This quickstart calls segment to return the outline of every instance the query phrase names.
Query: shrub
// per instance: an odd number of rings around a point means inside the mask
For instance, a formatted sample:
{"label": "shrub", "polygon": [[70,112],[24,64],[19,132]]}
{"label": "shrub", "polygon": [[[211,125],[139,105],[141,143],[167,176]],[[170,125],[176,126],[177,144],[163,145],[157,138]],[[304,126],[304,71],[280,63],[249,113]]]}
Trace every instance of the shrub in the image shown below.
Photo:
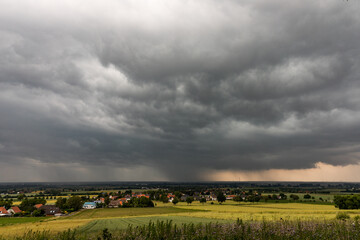
{"label": "shrub", "polygon": [[348,214],[345,212],[338,212],[336,216],[336,219],[341,220],[345,220],[350,218],[349,214]]}

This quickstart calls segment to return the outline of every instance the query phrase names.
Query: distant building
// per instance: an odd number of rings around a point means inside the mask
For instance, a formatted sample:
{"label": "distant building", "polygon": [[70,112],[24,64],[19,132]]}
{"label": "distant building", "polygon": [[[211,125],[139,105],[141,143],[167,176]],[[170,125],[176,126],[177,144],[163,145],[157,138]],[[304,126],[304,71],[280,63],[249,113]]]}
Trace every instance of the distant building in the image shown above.
{"label": "distant building", "polygon": [[44,205],[42,206],[38,209],[43,210],[44,210],[46,216],[54,216],[56,214],[61,213],[60,208],[55,206],[56,205]]}
{"label": "distant building", "polygon": [[0,217],[2,217],[11,216],[11,215],[4,207],[0,207]]}
{"label": "distant building", "polygon": [[42,204],[36,204],[34,207],[38,209],[44,205]]}
{"label": "distant building", "polygon": [[110,201],[110,202],[108,206],[111,207],[120,207],[118,206],[123,204],[124,203],[120,200],[114,200]]}
{"label": "distant building", "polygon": [[21,209],[20,211],[19,207],[15,206],[13,207],[12,207],[7,211],[12,214],[17,214],[21,213]]}
{"label": "distant building", "polygon": [[86,209],[95,209],[96,207],[96,203],[94,202],[86,202],[83,204],[83,208]]}

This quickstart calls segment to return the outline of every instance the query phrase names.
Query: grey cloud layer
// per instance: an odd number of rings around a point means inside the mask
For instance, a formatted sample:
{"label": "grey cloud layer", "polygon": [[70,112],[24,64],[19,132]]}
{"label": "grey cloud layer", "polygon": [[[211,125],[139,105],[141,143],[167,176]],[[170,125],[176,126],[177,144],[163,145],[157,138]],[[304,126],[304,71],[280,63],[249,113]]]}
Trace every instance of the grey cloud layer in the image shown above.
{"label": "grey cloud layer", "polygon": [[167,178],[180,180],[201,179],[209,170],[226,169],[236,170],[289,169],[312,168],[317,161],[337,165],[345,165],[359,162],[360,140],[360,118],[359,75],[360,31],[359,4],[353,1],[221,1],[91,1],[51,1],[36,3],[2,0],[0,10],[0,162],[21,166],[28,159],[34,159],[40,164],[70,164],[126,168],[140,166],[159,171]]}

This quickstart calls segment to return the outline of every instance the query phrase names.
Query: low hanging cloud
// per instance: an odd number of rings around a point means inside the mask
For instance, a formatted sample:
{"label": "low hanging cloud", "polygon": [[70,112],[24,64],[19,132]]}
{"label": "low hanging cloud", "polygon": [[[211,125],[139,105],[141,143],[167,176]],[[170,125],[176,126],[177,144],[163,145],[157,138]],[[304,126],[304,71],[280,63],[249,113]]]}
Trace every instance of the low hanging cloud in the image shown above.
{"label": "low hanging cloud", "polygon": [[[12,180],[127,180],[194,180],[209,179],[208,174],[217,171],[254,171],[274,169],[311,169],[319,162],[336,166],[343,166],[360,163],[360,69],[360,19],[358,15],[360,5],[355,1],[210,1],[82,1],[55,1],[35,2],[2,0],[0,4],[0,161],[10,171],[1,171],[0,181]],[[16,168],[28,169],[28,173],[39,174],[33,168],[49,171],[57,170],[57,174],[20,178],[13,177]]]}

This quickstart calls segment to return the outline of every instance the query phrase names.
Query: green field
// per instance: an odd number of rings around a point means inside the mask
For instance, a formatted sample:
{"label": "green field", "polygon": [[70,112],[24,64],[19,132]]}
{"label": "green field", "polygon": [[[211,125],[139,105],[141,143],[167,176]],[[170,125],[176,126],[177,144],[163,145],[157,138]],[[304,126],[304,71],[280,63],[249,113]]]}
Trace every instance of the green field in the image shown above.
{"label": "green field", "polygon": [[66,218],[69,219],[90,219],[109,218],[122,217],[141,216],[154,215],[171,214],[175,214],[187,212],[193,212],[200,211],[195,209],[177,208],[170,205],[167,207],[144,208],[109,208],[89,210],[84,210],[74,215]]}
{"label": "green field", "polygon": [[126,229],[130,225],[135,226],[146,225],[150,222],[165,221],[172,221],[172,223],[179,225],[192,223],[197,224],[201,223],[203,224],[212,222],[225,223],[230,223],[235,221],[229,220],[217,220],[206,218],[187,217],[183,216],[154,216],[150,217],[141,217],[123,218],[107,219],[95,220],[89,223],[84,226],[79,228],[79,232],[93,232],[100,231],[106,228],[113,231],[114,230]]}
{"label": "green field", "polygon": [[9,225],[25,223],[38,222],[43,221],[46,219],[48,219],[48,217],[4,217],[0,218],[0,227]]}

